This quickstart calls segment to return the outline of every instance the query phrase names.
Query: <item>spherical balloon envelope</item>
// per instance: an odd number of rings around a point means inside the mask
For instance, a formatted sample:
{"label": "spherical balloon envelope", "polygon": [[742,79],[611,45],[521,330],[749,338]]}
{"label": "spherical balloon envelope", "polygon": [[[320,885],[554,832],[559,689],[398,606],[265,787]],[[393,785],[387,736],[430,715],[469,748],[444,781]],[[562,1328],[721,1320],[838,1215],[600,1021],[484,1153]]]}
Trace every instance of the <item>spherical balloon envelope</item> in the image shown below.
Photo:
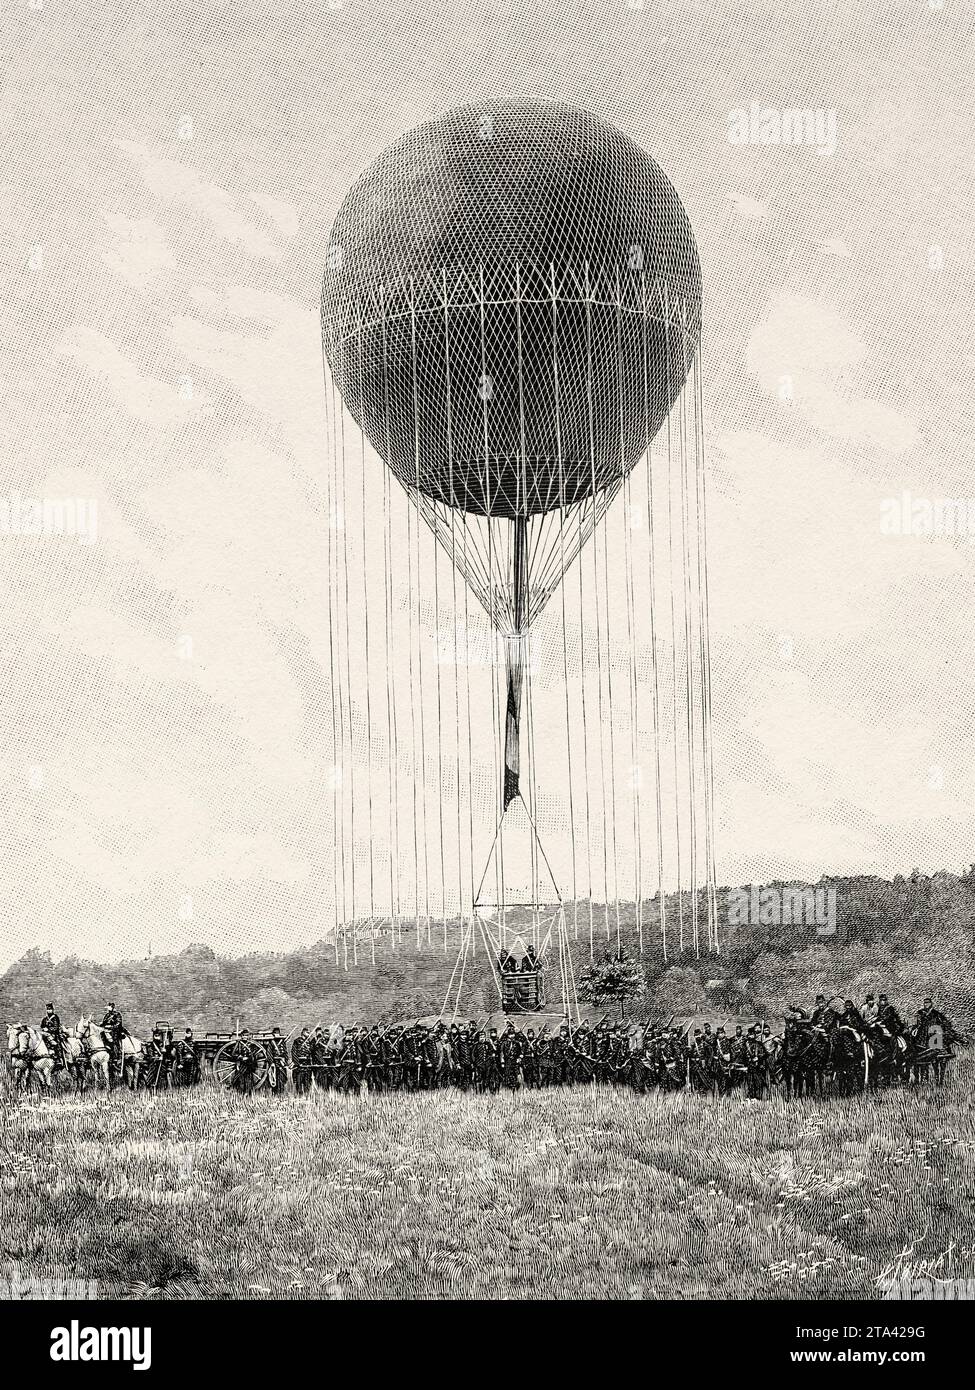
{"label": "spherical balloon envelope", "polygon": [[628,137],[592,114],[559,103],[487,102],[462,107],[405,135],[377,159],[345,198],[332,229],[323,286],[323,342],[334,381],[363,433],[404,486],[443,506],[486,517],[525,518],[571,508],[622,480],[655,437],[683,384],[699,338],[701,310],[700,268],[692,230],[677,195],[657,164]]}

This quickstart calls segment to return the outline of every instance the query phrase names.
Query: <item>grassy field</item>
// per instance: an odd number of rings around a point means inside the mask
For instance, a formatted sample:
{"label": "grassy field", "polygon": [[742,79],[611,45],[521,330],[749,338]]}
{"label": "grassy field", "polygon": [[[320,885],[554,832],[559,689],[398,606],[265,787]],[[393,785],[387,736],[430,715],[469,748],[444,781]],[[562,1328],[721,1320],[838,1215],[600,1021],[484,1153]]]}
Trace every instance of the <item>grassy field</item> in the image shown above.
{"label": "grassy field", "polygon": [[97,1279],[101,1297],[221,1298],[755,1298],[880,1297],[890,1276],[971,1277],[975,1272],[975,1126],[970,1103],[973,1063],[964,1057],[945,1087],[826,1102],[711,1100],[687,1094],[637,1096],[600,1087],[485,1097],[454,1093],[350,1099],[333,1095],[246,1099],[204,1085],[191,1093],[0,1099],[0,1279]]}

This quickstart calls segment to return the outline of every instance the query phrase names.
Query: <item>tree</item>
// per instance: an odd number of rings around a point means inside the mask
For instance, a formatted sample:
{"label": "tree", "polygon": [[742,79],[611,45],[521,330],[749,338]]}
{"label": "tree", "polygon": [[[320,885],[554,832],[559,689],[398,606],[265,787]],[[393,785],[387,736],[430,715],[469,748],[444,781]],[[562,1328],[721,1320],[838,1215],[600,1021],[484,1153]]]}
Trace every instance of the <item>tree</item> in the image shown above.
{"label": "tree", "polygon": [[642,974],[638,966],[626,959],[625,952],[621,950],[617,955],[606,954],[602,959],[594,961],[580,973],[579,988],[584,998],[589,1002],[599,1005],[610,1001],[619,1003],[621,1020],[625,1015],[625,1003],[642,994],[644,985]]}

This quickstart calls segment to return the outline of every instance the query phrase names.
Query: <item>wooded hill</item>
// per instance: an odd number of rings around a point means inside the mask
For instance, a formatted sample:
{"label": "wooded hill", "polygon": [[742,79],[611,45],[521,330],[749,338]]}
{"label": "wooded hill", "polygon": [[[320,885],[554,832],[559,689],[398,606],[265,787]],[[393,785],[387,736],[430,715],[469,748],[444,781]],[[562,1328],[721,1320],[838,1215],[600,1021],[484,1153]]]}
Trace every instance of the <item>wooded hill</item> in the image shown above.
{"label": "wooded hill", "polygon": [[[860,1001],[869,990],[887,992],[904,1013],[912,1013],[927,993],[966,1031],[975,1027],[975,868],[962,875],[914,873],[888,881],[877,877],[824,878],[807,891],[835,891],[835,932],[813,922],[792,920],[775,906],[798,885],[771,884],[748,899],[759,907],[743,921],[741,891],[722,888],[716,896],[721,952],[695,956],[691,943],[690,901],[684,903],[684,951],[680,950],[678,903],[667,902],[668,956],[663,956],[656,903],[642,904],[642,956],[634,904],[619,905],[619,942],[643,969],[643,991],[627,1010],[637,1017],[699,1014],[778,1017],[791,1001],[807,1005],[818,992],[844,994]],[[421,924],[419,946],[414,922],[403,925],[402,941],[394,945],[388,921],[359,925],[339,938],[284,952],[258,952],[239,957],[218,956],[207,945],[191,945],[178,954],[103,964],[71,957],[56,962],[46,953],[32,949],[0,977],[0,1020],[41,1019],[47,999],[54,998],[63,1021],[73,1026],[81,1012],[99,1012],[112,997],[136,1032],[163,1018],[201,1030],[280,1025],[285,1030],[317,1021],[389,1021],[439,1012],[455,962],[461,932],[457,922],[444,923]],[[590,961],[590,913],[594,956],[617,950],[617,908],[585,903],[567,904],[566,913],[577,975]],[[463,1012],[482,1017],[497,1008],[497,992],[482,951],[466,965]],[[701,939],[706,941],[704,894],[700,894]],[[549,995],[558,994],[558,977],[549,974]]]}

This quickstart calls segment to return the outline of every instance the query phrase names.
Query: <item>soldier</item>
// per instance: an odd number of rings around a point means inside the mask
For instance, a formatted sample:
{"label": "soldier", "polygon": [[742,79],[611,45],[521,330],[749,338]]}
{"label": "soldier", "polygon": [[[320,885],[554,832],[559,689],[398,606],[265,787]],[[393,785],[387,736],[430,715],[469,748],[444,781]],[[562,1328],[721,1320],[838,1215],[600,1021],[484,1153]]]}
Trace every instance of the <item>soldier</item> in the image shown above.
{"label": "soldier", "polygon": [[758,1099],[764,1094],[767,1082],[769,1062],[769,1054],[755,1027],[750,1027],[743,1045],[743,1057],[747,1075],[747,1093],[749,1098]]}
{"label": "soldier", "polygon": [[101,1027],[108,1041],[111,1065],[121,1073],[122,1039],[125,1030],[123,1026],[122,1015],[116,1008],[114,1002],[110,1000],[102,1020]]}
{"label": "soldier", "polygon": [[556,1036],[547,1040],[539,1050],[540,1075],[543,1085],[571,1084],[571,1038],[568,1024],[562,1024]]}
{"label": "soldier", "polygon": [[838,1025],[853,1028],[858,1037],[862,1039],[866,1031],[866,1026],[863,1018],[851,999],[845,999],[843,1013],[839,1016]]}
{"label": "soldier", "polygon": [[199,1079],[197,1054],[194,1042],[193,1029],[186,1027],[183,1039],[174,1044],[174,1059],[176,1070],[176,1075],[180,1084],[185,1086],[193,1084]]}
{"label": "soldier", "polygon": [[365,1062],[358,1028],[353,1027],[347,1031],[344,1037],[341,1051],[337,1060],[337,1088],[348,1093],[361,1091],[361,1084],[364,1074]]}
{"label": "soldier", "polygon": [[378,1026],[374,1024],[364,1039],[362,1053],[367,1089],[374,1094],[384,1090],[388,1084],[387,1067],[387,1043]]}
{"label": "soldier", "polygon": [[56,1011],[53,1003],[49,1002],[46,1006],[47,1011],[41,1021],[40,1026],[41,1037],[54,1057],[54,1070],[59,1071],[65,1068],[64,1035],[60,1019]]}
{"label": "soldier", "polygon": [[295,1091],[300,1094],[307,1092],[311,1085],[310,1029],[304,1025],[297,1037],[292,1041],[291,1050],[292,1080]]}
{"label": "soldier", "polygon": [[892,1038],[902,1035],[905,1030],[905,1026],[895,1006],[890,1003],[886,994],[880,994],[878,998],[878,1006],[876,1023],[879,1028]]}
{"label": "soldier", "polygon": [[633,1071],[633,1055],[631,1049],[631,1040],[628,1026],[622,1022],[616,1025],[613,1050],[611,1056],[612,1078],[617,1085],[626,1085],[631,1083]]}
{"label": "soldier", "polygon": [[499,1054],[499,1040],[497,1030],[492,1028],[485,1039],[480,1056],[480,1069],[483,1089],[494,1094],[501,1088],[501,1072]]}
{"label": "soldier", "polygon": [[864,1025],[867,1030],[871,1030],[877,1021],[878,1013],[878,1009],[874,993],[868,993],[865,997],[864,1003],[860,1012]]}
{"label": "soldier", "polygon": [[322,1024],[315,1026],[309,1042],[309,1059],[311,1067],[311,1074],[317,1086],[326,1090],[331,1088],[335,1077],[334,1056],[330,1049],[329,1041]]}
{"label": "soldier", "polygon": [[157,1026],[153,1030],[150,1039],[145,1043],[141,1067],[142,1083],[156,1090],[167,1083],[167,1047],[162,1029]]}
{"label": "soldier", "polygon": [[271,1037],[267,1045],[267,1054],[269,1062],[273,1068],[273,1092],[278,1095],[285,1091],[287,1084],[287,1070],[288,1056],[287,1043],[281,1032],[280,1027],[274,1026],[272,1032]]}
{"label": "soldier", "polygon": [[539,967],[539,963],[535,947],[529,943],[521,963],[521,970],[524,972],[535,972]]}
{"label": "soldier", "polygon": [[259,1059],[257,1047],[250,1039],[249,1030],[243,1029],[232,1046],[230,1056],[234,1064],[234,1071],[231,1083],[232,1087],[247,1095],[253,1090]]}
{"label": "soldier", "polygon": [[[836,1016],[834,1012],[830,1007],[825,995],[820,994],[816,996],[815,1006],[810,1021],[813,1026],[830,1032],[835,1024]],[[801,1018],[805,1019],[804,1011],[796,1010]]]}
{"label": "soldier", "polygon": [[925,997],[922,1006],[917,1015],[917,1019],[922,1031],[917,1035],[926,1040],[928,1026],[937,1025],[941,1027],[945,1050],[950,1050],[952,1044],[960,1040],[959,1036],[953,1026],[942,1012],[934,1007],[932,997]]}
{"label": "soldier", "polygon": [[503,1034],[498,1043],[498,1056],[503,1084],[507,1089],[517,1090],[520,1083],[520,1066],[522,1055],[522,1038],[509,1019]]}
{"label": "soldier", "polygon": [[[729,1041],[728,1045],[729,1069],[729,1081],[734,1082],[739,1081],[747,1076],[748,1068],[748,1056],[746,1048],[746,1038],[742,1026],[738,1024],[734,1035]],[[749,1028],[749,1033],[754,1039],[754,1028]]]}

